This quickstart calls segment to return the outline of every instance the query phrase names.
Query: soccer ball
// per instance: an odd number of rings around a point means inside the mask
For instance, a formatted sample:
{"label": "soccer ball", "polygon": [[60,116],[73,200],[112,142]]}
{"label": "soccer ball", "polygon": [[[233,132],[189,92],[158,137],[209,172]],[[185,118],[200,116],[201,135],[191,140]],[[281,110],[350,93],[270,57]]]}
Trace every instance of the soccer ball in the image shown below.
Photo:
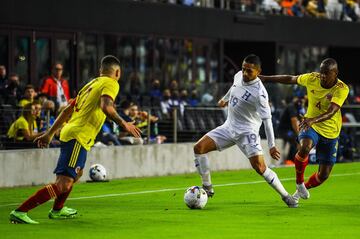
{"label": "soccer ball", "polygon": [[185,192],[184,197],[184,201],[187,206],[191,209],[200,209],[204,208],[207,202],[208,198],[207,194],[204,189],[201,188],[197,186],[190,186]]}
{"label": "soccer ball", "polygon": [[100,164],[95,164],[91,166],[89,172],[89,177],[94,181],[104,181],[106,177],[106,171],[105,167]]}

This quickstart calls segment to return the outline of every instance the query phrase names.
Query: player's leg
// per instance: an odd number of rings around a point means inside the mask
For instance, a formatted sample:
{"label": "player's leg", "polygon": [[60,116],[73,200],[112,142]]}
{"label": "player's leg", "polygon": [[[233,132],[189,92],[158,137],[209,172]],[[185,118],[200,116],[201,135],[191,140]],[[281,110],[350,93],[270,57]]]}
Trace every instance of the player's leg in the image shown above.
{"label": "player's leg", "polygon": [[306,188],[308,189],[316,187],[320,185],[329,177],[333,167],[333,165],[321,164],[320,163],[318,171],[312,175],[310,177],[306,183],[305,184]]}
{"label": "player's leg", "polygon": [[304,184],[304,174],[306,167],[308,164],[308,156],[312,147],[314,147],[317,143],[319,138],[317,133],[311,128],[305,131],[301,131],[298,138],[299,138],[300,143],[299,150],[295,156],[295,162],[294,160],[296,172],[296,191],[294,195],[295,198],[299,199],[300,197],[304,199],[309,199],[310,195]]}
{"label": "player's leg", "polygon": [[35,221],[28,217],[27,212],[36,207],[48,201],[53,198],[56,198],[63,193],[66,192],[66,189],[62,187],[58,187],[58,184],[54,183],[55,184],[50,184],[45,186],[39,190],[33,195],[20,205],[17,209],[13,210],[10,214],[10,221],[14,223],[15,223],[39,224]]}
{"label": "player's leg", "polygon": [[259,134],[254,132],[243,132],[238,138],[236,143],[239,148],[249,160],[251,165],[255,171],[265,179],[265,181],[269,183],[271,187],[275,189],[277,193],[279,193],[284,202],[290,207],[297,207],[298,203],[293,198],[285,189],[279,179],[277,175],[274,171],[267,167],[265,162],[261,145],[261,140]]}
{"label": "player's leg", "polygon": [[317,150],[316,154],[319,161],[319,165],[318,172],[314,173],[308,180],[305,185],[307,189],[308,189],[319,186],[321,184],[328,178],[336,161],[337,154],[338,148],[338,138],[334,139],[328,139],[321,137],[317,146],[316,150]]}
{"label": "player's leg", "polygon": [[[71,187],[74,180],[69,173],[63,175],[57,176],[56,182],[52,184],[47,185],[39,190],[32,196],[16,209],[10,213],[10,221],[17,223],[24,223],[35,224],[36,222],[32,220],[27,216],[27,212],[36,207],[44,203],[53,198],[55,200],[63,194],[67,193]],[[62,172],[67,172],[64,170],[69,162],[70,159],[74,159],[74,157],[71,157],[76,150],[75,144],[75,140],[69,142],[61,144],[61,152],[58,161],[57,167],[54,172],[59,175],[57,171]]]}
{"label": "player's leg", "polygon": [[230,140],[229,134],[226,128],[220,126],[209,132],[200,139],[194,146],[195,165],[201,177],[204,190],[206,191],[209,197],[211,197],[215,194],[212,186],[209,160],[207,154],[208,153],[215,150],[222,150],[235,144]]}
{"label": "player's leg", "polygon": [[266,166],[263,155],[256,155],[249,158],[250,162],[252,166],[258,174],[262,176],[265,180],[281,197],[284,202],[290,207],[297,207],[298,205],[297,201],[289,194],[283,186],[280,180],[275,172]]}
{"label": "player's leg", "polygon": [[201,177],[204,190],[207,192],[208,196],[212,197],[214,193],[214,191],[212,187],[210,171],[209,160],[207,154],[209,152],[216,150],[216,145],[213,139],[212,140],[209,136],[205,135],[194,145],[195,167],[196,165],[197,170]]}
{"label": "player's leg", "polygon": [[53,207],[50,211],[48,215],[50,219],[61,219],[74,218],[78,212],[76,210],[68,207],[65,207],[64,204],[72,190],[74,184],[82,175],[86,160],[87,153],[85,149],[75,140],[68,143],[72,149],[70,154],[66,154],[66,160],[62,161],[66,163],[58,164],[58,165],[54,172],[57,174],[57,182],[59,185],[59,187],[65,187],[65,192],[60,195],[55,199]]}

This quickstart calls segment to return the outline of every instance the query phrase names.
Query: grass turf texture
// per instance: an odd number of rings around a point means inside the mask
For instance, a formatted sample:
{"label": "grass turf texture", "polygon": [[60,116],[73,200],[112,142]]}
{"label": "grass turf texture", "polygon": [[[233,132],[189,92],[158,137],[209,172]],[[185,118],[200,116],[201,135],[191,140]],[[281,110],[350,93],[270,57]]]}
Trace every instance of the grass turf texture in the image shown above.
{"label": "grass turf texture", "polygon": [[[188,186],[199,185],[200,180],[197,174],[162,177],[116,180],[106,183],[82,183],[75,186],[66,205],[77,209],[80,213],[76,219],[62,220],[51,220],[47,219],[48,212],[52,205],[51,201],[29,212],[30,217],[42,224],[38,225],[14,225],[9,223],[8,216],[10,211],[17,206],[4,206],[8,204],[21,202],[36,191],[39,187],[8,188],[0,189],[0,239],[15,238],[37,239],[46,238],[180,238],[299,238],[360,238],[360,163],[337,164],[333,171],[333,176],[323,185],[310,191],[311,199],[301,201],[298,209],[289,208],[283,203],[278,195],[252,170],[247,170],[220,172],[213,172],[213,183],[217,185],[244,182],[244,184],[221,186],[215,187],[215,198],[210,198],[205,209],[201,210],[189,210],[183,202],[184,191]],[[274,169],[283,181],[285,187],[291,194],[295,191],[294,176],[294,168],[279,168]],[[136,192],[160,189],[175,189],[168,191],[129,195],[121,193]],[[73,200],[82,197],[111,194],[121,194],[123,195]],[[306,171],[307,177],[316,170],[317,166],[309,166]],[[245,182],[257,182],[251,184]]]}

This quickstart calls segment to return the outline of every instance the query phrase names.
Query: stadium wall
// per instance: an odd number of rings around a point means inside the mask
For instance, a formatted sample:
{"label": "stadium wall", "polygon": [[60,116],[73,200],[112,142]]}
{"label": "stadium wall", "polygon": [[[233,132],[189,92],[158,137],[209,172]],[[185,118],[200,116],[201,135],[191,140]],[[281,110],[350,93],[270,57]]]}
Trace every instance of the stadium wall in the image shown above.
{"label": "stadium wall", "polygon": [[160,4],[122,0],[105,0],[101,1],[95,0],[62,0],[61,2],[45,0],[30,1],[26,0],[6,0],[1,2],[0,28],[9,27],[13,29],[17,27],[23,27],[31,29],[42,29],[70,31],[135,34],[152,35],[166,35],[184,37],[192,37],[222,39],[244,41],[269,42],[335,46],[360,47],[360,29],[358,23],[324,20],[312,18],[304,18],[277,16],[255,16],[243,15],[238,12],[207,8],[191,7],[169,4]]}
{"label": "stadium wall", "polygon": [[[195,172],[193,153],[193,143],[182,143],[180,144],[170,144],[114,147],[94,148],[89,152],[84,174],[80,181],[85,181],[89,179],[88,174],[89,167],[95,163],[99,163],[105,166],[108,172],[108,179],[120,178],[137,177],[157,176],[190,173]],[[59,149],[33,149],[29,150],[12,150],[0,151],[0,187],[7,187],[37,185],[51,182],[55,179],[51,171],[55,168],[59,153]],[[232,147],[222,152],[213,152],[209,154],[211,162],[211,168],[214,170],[231,170],[248,168],[252,167],[249,162],[237,147]],[[271,161],[268,152],[267,141],[263,139],[262,144],[268,164],[277,164],[278,162]],[[277,139],[277,145],[282,145],[282,141]]]}

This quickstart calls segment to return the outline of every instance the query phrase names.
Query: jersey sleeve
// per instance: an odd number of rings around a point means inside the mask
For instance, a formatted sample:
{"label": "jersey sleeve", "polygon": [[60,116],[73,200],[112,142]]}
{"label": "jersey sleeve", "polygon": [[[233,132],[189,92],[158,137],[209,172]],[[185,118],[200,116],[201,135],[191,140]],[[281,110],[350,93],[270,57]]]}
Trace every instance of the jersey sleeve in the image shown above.
{"label": "jersey sleeve", "polygon": [[334,93],[333,98],[332,96],[331,102],[336,104],[340,106],[341,107],[346,99],[348,95],[349,91],[349,89],[346,85],[341,82],[340,82],[336,84],[338,84],[338,88]]}
{"label": "jersey sleeve", "polygon": [[257,107],[257,111],[261,119],[263,120],[271,118],[271,110],[270,108],[268,95],[266,91],[267,90],[261,90],[259,94],[259,97]]}
{"label": "jersey sleeve", "polygon": [[19,129],[24,130],[29,129],[29,125],[27,121],[25,120],[18,120],[16,123],[16,127],[19,131]]}
{"label": "jersey sleeve", "polygon": [[119,90],[119,85],[117,81],[113,80],[109,81],[106,81],[103,86],[103,88],[101,92],[101,96],[105,96],[104,95],[111,97],[114,102],[115,100]]}
{"label": "jersey sleeve", "polygon": [[308,81],[311,76],[312,73],[306,73],[308,74],[303,74],[298,76],[297,81],[298,84],[306,87],[308,85]]}

